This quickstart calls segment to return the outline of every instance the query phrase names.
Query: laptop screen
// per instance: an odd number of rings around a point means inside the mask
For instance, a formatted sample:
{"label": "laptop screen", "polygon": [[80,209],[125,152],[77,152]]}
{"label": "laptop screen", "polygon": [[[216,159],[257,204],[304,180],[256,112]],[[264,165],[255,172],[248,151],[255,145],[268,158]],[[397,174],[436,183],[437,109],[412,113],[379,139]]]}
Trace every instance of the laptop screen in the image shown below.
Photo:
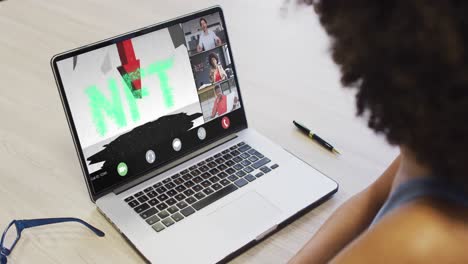
{"label": "laptop screen", "polygon": [[183,18],[89,46],[60,56],[54,60],[54,66],[61,93],[75,140],[91,190],[95,194],[140,176],[233,132],[246,125],[245,118],[224,22],[220,8],[217,11]]}

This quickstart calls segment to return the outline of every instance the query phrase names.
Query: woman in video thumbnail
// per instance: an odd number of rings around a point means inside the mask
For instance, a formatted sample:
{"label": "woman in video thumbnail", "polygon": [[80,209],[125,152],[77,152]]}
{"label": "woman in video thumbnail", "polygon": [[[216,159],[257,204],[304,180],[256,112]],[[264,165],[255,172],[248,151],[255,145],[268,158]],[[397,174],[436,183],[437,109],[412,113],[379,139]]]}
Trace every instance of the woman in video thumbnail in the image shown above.
{"label": "woman in video thumbnail", "polygon": [[227,79],[227,75],[221,64],[219,64],[219,59],[218,57],[215,53],[211,53],[209,56],[209,62],[211,67],[210,72],[210,80],[213,84],[214,83]]}
{"label": "woman in video thumbnail", "polygon": [[208,29],[208,24],[206,19],[201,17],[200,21],[200,25],[203,32],[200,34],[199,39],[199,43],[197,47],[197,51],[199,52],[206,51],[213,49],[217,46],[223,45],[221,40],[213,31]]}
{"label": "woman in video thumbnail", "polygon": [[211,118],[213,118],[217,115],[219,115],[219,116],[227,112],[227,96],[223,94],[220,86],[216,84],[215,89],[215,94],[216,96],[212,110],[212,113]]}

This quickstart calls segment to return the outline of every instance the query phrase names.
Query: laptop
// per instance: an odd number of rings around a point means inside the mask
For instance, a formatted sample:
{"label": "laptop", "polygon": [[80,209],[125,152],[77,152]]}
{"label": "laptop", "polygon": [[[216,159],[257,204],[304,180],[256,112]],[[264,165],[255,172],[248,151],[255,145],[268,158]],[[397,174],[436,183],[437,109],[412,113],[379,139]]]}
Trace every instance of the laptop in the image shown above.
{"label": "laptop", "polygon": [[[147,261],[154,263],[216,263],[230,260],[332,196],[339,189],[336,183],[248,126],[245,109],[223,13],[221,7],[214,7],[165,22],[140,29],[54,56],[51,60],[51,64],[90,197],[102,214]],[[195,52],[189,52],[193,38],[199,39]],[[227,65],[231,74],[226,74]]]}

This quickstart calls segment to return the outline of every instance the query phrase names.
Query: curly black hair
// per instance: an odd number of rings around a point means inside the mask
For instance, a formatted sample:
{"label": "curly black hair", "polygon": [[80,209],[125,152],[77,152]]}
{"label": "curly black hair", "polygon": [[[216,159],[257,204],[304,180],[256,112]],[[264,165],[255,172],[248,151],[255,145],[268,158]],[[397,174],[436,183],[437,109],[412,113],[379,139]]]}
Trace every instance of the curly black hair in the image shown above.
{"label": "curly black hair", "polygon": [[[357,114],[368,117],[368,126],[379,133],[383,133],[391,144],[405,146],[413,153],[418,161],[432,169],[434,175],[444,177],[468,190],[468,121],[468,1],[456,0],[433,1],[425,0],[352,0],[321,0],[313,3],[322,25],[332,40],[331,50],[334,61],[339,65],[341,72],[341,81],[344,86],[357,89]],[[311,0],[302,0],[308,4],[312,4]]]}
{"label": "curly black hair", "polygon": [[213,65],[212,59],[215,58],[218,64],[219,62],[219,58],[217,54],[215,53],[210,53],[208,59],[209,59],[209,63],[212,68],[216,68],[217,65]]}

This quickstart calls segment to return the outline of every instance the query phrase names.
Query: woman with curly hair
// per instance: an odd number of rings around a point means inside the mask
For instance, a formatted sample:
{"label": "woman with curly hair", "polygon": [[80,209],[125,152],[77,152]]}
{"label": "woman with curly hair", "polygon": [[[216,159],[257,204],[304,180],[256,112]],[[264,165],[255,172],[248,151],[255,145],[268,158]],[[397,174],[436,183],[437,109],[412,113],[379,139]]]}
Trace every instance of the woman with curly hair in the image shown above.
{"label": "woman with curly hair", "polygon": [[210,72],[210,80],[212,83],[216,83],[220,81],[225,80],[227,77],[227,75],[221,64],[219,63],[219,59],[217,55],[214,53],[210,53],[209,56]]}
{"label": "woman with curly hair", "polygon": [[[468,1],[454,0],[435,1],[425,0],[396,0],[392,1],[358,0],[321,0],[313,3],[322,25],[332,40],[332,57],[341,69],[341,81],[343,85],[357,90],[357,113],[367,117],[369,127],[377,132],[385,135],[389,143],[400,147],[401,154],[379,178],[365,190],[355,195],[337,210],[290,263],[468,263],[468,25]],[[310,0],[303,1],[312,4]]]}

